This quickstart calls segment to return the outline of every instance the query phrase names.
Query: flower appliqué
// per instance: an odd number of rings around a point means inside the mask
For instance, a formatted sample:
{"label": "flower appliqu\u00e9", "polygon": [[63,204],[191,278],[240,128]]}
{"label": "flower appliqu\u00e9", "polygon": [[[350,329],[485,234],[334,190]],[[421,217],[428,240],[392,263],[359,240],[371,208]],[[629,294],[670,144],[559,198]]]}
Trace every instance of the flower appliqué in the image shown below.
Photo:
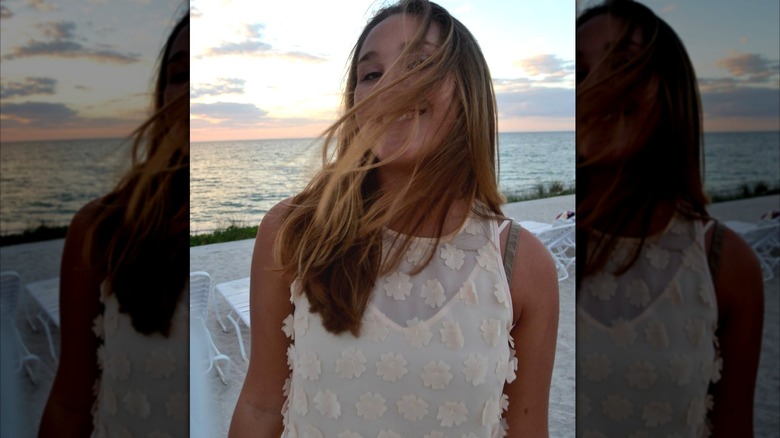
{"label": "flower appliqu\u00e9", "polygon": [[406,369],[407,362],[401,354],[395,354],[391,352],[391,353],[382,354],[379,361],[376,362],[376,373],[385,381],[389,381],[394,382],[403,377],[407,372],[407,367]]}
{"label": "flower appliqu\u00e9", "polygon": [[106,365],[106,371],[108,375],[117,380],[123,381],[128,379],[131,371],[131,364],[126,355],[121,351],[110,356]]}
{"label": "flower appliqu\u00e9", "polygon": [[308,398],[305,392],[302,388],[296,386],[293,390],[292,400],[291,404],[293,408],[299,415],[304,416],[308,413]]}
{"label": "flower appliqu\u00e9", "polygon": [[411,241],[410,245],[405,254],[406,259],[410,264],[415,265],[419,264],[423,259],[425,255],[426,249],[422,243],[418,241]]}
{"label": "flower appliqu\u00e9", "polygon": [[606,379],[612,372],[611,365],[612,367],[611,361],[608,357],[602,354],[593,353],[586,356],[582,366],[583,372],[588,380],[597,382]]}
{"label": "flower appliqu\u00e9", "polygon": [[613,322],[612,330],[610,332],[610,336],[612,340],[617,347],[624,348],[633,344],[637,336],[634,326],[622,318]]}
{"label": "flower appliqu\u00e9", "polygon": [[313,400],[315,404],[315,407],[320,414],[331,419],[337,419],[341,413],[341,406],[335,394],[328,390],[323,391],[318,391]]}
{"label": "flower appliqu\u00e9", "polygon": [[468,412],[464,403],[462,402],[446,402],[439,406],[437,417],[442,427],[449,427],[458,426],[466,420]]}
{"label": "flower appliqu\u00e9", "polygon": [[422,323],[416,316],[414,319],[407,321],[407,328],[404,334],[405,339],[413,348],[420,349],[424,346],[427,346],[433,336],[427,324]]}
{"label": "flower appliqu\u00e9", "polygon": [[447,348],[454,349],[459,349],[464,347],[464,338],[459,323],[453,320],[446,320],[442,322],[442,327],[440,330],[442,343],[444,343]]}
{"label": "flower appliqu\u00e9", "polygon": [[304,336],[309,325],[308,322],[308,313],[304,311],[295,312],[293,326],[294,324],[294,337],[299,338]]}
{"label": "flower appliqu\u00e9", "polygon": [[175,369],[175,357],[171,351],[167,349],[159,348],[151,352],[149,357],[146,361],[146,365],[145,370],[152,378],[159,379],[170,377]]}
{"label": "flower appliqu\u00e9", "polygon": [[657,374],[654,365],[645,361],[640,361],[630,365],[626,373],[626,376],[629,386],[636,389],[648,389],[654,384],[657,378]]}
{"label": "flower appliqu\u00e9", "polygon": [[428,414],[428,403],[414,395],[404,395],[397,402],[398,413],[404,417],[405,419],[413,422],[421,419]]}
{"label": "flower appliqu\u00e9", "polygon": [[493,398],[487,400],[483,409],[482,416],[482,426],[490,426],[500,421],[501,411],[500,403],[499,399],[491,399]]}
{"label": "flower appliqu\u00e9", "polygon": [[145,419],[150,415],[151,409],[150,405],[145,394],[138,390],[130,390],[123,398],[123,404],[126,410],[132,415],[141,419]]}
{"label": "flower appliqu\u00e9", "polygon": [[488,345],[492,347],[497,345],[501,331],[500,329],[501,323],[498,319],[489,318],[482,321],[480,328],[483,338]]}
{"label": "flower appliqu\u00e9", "polygon": [[312,352],[304,352],[297,361],[297,368],[300,376],[311,381],[317,381],[321,372],[321,363],[316,353]]}
{"label": "flower appliqu\u00e9", "polygon": [[342,432],[337,435],[337,438],[362,438],[362,436],[357,433],[347,430],[343,432]]}
{"label": "flower appliqu\u00e9", "polygon": [[284,332],[286,336],[292,340],[294,340],[293,318],[293,314],[289,314],[283,321],[282,331]]}
{"label": "flower appliqu\u00e9", "polygon": [[605,272],[600,272],[592,277],[590,280],[586,280],[590,285],[590,293],[595,297],[602,301],[606,301],[610,300],[617,290],[617,284],[613,275]]}
{"label": "flower appliqu\u00e9", "polygon": [[483,356],[479,354],[470,354],[464,363],[463,373],[467,382],[471,383],[474,386],[485,383],[486,379],[488,364],[487,359]]}
{"label": "flower appliqu\u00e9", "polygon": [[176,392],[169,397],[165,404],[166,415],[177,420],[183,421],[189,419],[189,400],[188,395],[180,392]]}
{"label": "flower appliqu\u00e9", "polygon": [[497,299],[498,303],[504,305],[505,308],[509,309],[510,306],[509,301],[507,298],[507,295],[502,285],[497,283],[494,288],[494,295]]}
{"label": "flower appliqu\u00e9", "polygon": [[104,383],[101,390],[101,396],[100,394],[102,404],[105,408],[106,412],[112,415],[116,415],[117,411],[117,400],[116,395],[113,389],[109,385]]}
{"label": "flower appliqu\u00e9", "polygon": [[367,312],[364,322],[361,328],[365,335],[366,339],[375,342],[383,342],[389,334],[389,329],[383,324],[375,318],[375,316]]}
{"label": "flower appliqu\u00e9", "polygon": [[664,270],[668,266],[670,257],[670,253],[658,245],[654,244],[649,244],[645,255],[650,262],[651,266],[659,270]]}
{"label": "flower appliqu\u00e9", "polygon": [[401,272],[396,272],[387,277],[386,281],[383,287],[387,295],[397,301],[405,300],[410,294],[413,286],[408,275]]}
{"label": "flower appliqu\u00e9", "polygon": [[437,431],[433,431],[429,434],[427,434],[423,437],[426,438],[445,438],[445,436],[443,432]]}
{"label": "flower appliqu\u00e9", "polygon": [[663,402],[652,402],[645,405],[643,410],[642,417],[645,421],[646,426],[651,427],[656,427],[665,424],[671,420],[672,413],[672,409],[669,403]]}
{"label": "flower appliqu\u00e9", "polygon": [[476,235],[482,233],[483,229],[481,224],[471,219],[468,219],[467,225],[465,226],[464,230],[467,234]]}
{"label": "flower appliqu\u00e9", "polygon": [[355,405],[357,411],[357,415],[367,420],[375,420],[381,417],[387,409],[385,404],[386,400],[381,395],[372,393],[366,393],[360,396],[359,400]]}
{"label": "flower appliqu\u00e9", "polygon": [[366,369],[366,365],[365,367],[366,360],[361,350],[353,348],[348,348],[343,350],[340,358],[336,360],[336,371],[342,379],[351,379],[355,377],[359,377]]}
{"label": "flower appliqu\u00e9", "polygon": [[617,395],[609,395],[602,403],[602,408],[605,415],[615,421],[621,421],[626,419],[633,413],[633,405],[629,400]]}
{"label": "flower appliqu\u00e9", "polygon": [[91,328],[96,337],[101,339],[105,337],[104,330],[104,322],[103,315],[99,314],[94,320]]}
{"label": "flower appliqu\u00e9", "polygon": [[666,328],[663,322],[659,321],[649,321],[646,326],[645,332],[647,341],[649,345],[656,349],[661,349],[669,346],[669,340]]}
{"label": "flower appliqu\u00e9", "polygon": [[686,322],[685,327],[688,338],[691,343],[695,346],[699,345],[705,333],[705,322],[701,320],[697,319],[691,319]]}
{"label": "flower appliqu\u00e9", "polygon": [[458,294],[463,301],[470,307],[476,307],[479,303],[476,287],[473,281],[466,281],[459,290]]}
{"label": "flower appliqu\u00e9", "polygon": [[430,280],[427,280],[425,284],[421,286],[421,296],[424,300],[425,304],[432,308],[441,307],[445,300],[445,291],[438,279],[434,279]]}
{"label": "flower appliqu\u00e9", "polygon": [[476,258],[477,262],[481,267],[489,272],[494,273],[498,273],[498,263],[496,258],[495,253],[490,244],[486,244],[478,250],[478,254]]}
{"label": "flower appliqu\u00e9", "polygon": [[450,371],[451,367],[443,361],[433,361],[423,367],[423,372],[421,376],[425,387],[431,388],[435,390],[442,390],[446,388],[453,376]]}
{"label": "flower appliqu\u00e9", "polygon": [[465,258],[465,253],[454,245],[449,243],[445,243],[441,249],[440,254],[441,258],[445,261],[445,265],[454,270],[459,270],[462,266],[464,262]]}
{"label": "flower appliqu\u00e9", "polygon": [[642,308],[647,306],[650,301],[650,292],[649,288],[644,280],[639,278],[630,282],[625,293],[631,305],[637,308]]}
{"label": "flower appliqu\u00e9", "polygon": [[384,430],[380,431],[377,437],[378,438],[403,438],[402,436],[395,432],[390,430]]}

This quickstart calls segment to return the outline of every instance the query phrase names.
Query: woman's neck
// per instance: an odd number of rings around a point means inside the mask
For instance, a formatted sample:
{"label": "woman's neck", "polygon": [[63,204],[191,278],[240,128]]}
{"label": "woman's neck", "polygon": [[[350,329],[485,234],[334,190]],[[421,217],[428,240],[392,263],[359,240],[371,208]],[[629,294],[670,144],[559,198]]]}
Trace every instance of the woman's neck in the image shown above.
{"label": "woman's neck", "polygon": [[[390,221],[388,227],[394,231],[419,237],[438,237],[438,214],[428,214],[431,210],[420,215],[396,215]],[[379,168],[377,173],[380,187],[384,194],[393,197],[399,196],[403,197],[414,174],[413,169],[405,168],[388,165]],[[446,236],[457,232],[460,226],[471,212],[471,206],[462,198],[457,198],[447,209],[441,236]],[[421,218],[421,223],[416,227],[417,218]]]}
{"label": "woman's neck", "polygon": [[[602,217],[619,215],[623,217],[623,228],[619,231],[620,237],[637,237],[653,235],[664,230],[667,226],[677,210],[676,201],[669,199],[659,199],[655,206],[638,202],[631,202],[623,203],[617,206],[618,211],[602,213]],[[629,185],[613,187],[615,183],[616,172],[607,170],[602,171],[590,170],[587,177],[587,182],[583,196],[584,198],[604,196],[608,193],[619,198],[635,196],[642,196],[634,194],[634,188]],[[596,230],[611,233],[616,230]],[[652,212],[647,210],[652,208]]]}

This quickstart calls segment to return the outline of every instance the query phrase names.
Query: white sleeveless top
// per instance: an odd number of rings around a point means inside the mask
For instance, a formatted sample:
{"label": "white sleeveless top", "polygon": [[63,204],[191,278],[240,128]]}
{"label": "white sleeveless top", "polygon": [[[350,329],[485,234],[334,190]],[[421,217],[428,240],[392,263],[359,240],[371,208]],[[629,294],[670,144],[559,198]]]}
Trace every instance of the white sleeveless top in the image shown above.
{"label": "white sleeveless top", "polygon": [[103,342],[97,353],[101,376],[94,386],[96,398],[93,408],[93,437],[130,438],[169,438],[189,436],[189,294],[182,293],[171,323],[170,336],[166,338],[159,333],[144,335],[133,328],[129,314],[119,312],[119,304],[115,294],[109,292],[104,281],[99,295],[105,311],[93,321],[93,331]]}
{"label": "white sleeveless top", "polygon": [[612,274],[637,244],[639,239],[621,238],[604,270],[583,280],[578,296],[577,333],[577,437],[588,438],[611,437],[708,437],[707,412],[713,407],[707,386],[719,379],[721,366],[715,333],[718,315],[716,298],[707,259],[702,222],[674,217],[665,231],[646,240],[634,265],[618,277]]}
{"label": "white sleeveless top", "polygon": [[[283,409],[285,437],[372,438],[425,437],[503,437],[502,412],[508,408],[508,399],[503,393],[504,383],[514,381],[517,364],[509,335],[512,322],[512,303],[499,249],[499,230],[495,221],[469,219],[457,234],[442,239],[430,263],[419,273],[412,275],[411,271],[435,239],[415,238],[397,270],[377,280],[357,339],[349,333],[335,335],[324,330],[319,314],[311,314],[305,294],[299,293],[297,282],[291,289],[295,311],[285,321],[283,330],[293,340],[287,354],[292,375],[285,386],[287,401]],[[385,247],[389,246],[396,234],[387,230]]]}

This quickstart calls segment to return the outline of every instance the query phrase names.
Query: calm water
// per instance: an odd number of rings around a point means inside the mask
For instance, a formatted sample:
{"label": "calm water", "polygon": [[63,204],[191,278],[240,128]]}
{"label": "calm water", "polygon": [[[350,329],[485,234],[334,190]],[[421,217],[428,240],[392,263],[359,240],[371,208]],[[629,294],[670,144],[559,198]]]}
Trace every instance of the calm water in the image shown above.
{"label": "calm water", "polygon": [[[274,204],[302,190],[321,161],[321,144],[313,139],[283,140],[264,140],[233,142],[214,142],[194,143],[191,147],[191,232],[196,233],[227,225],[233,220],[248,225],[255,225]],[[505,194],[532,191],[537,184],[558,181],[568,187],[574,185],[574,132],[556,132],[552,133],[509,133],[500,135],[500,187]]]}
{"label": "calm water", "polygon": [[[111,189],[129,160],[129,146],[120,139],[7,143],[0,144],[0,234],[18,232],[43,222],[53,225],[66,225],[81,206]],[[191,148],[191,220],[193,233],[208,231],[235,221],[245,224],[256,225],[271,206],[303,188],[320,161],[320,146],[314,139],[194,143]],[[705,186],[711,193],[738,190],[741,185],[762,181],[772,186],[780,184],[780,132],[756,133],[710,133],[705,136]],[[501,163],[500,187],[504,193],[534,192],[536,185],[558,181],[569,187],[574,183],[574,132],[558,133],[505,133],[500,135]]]}

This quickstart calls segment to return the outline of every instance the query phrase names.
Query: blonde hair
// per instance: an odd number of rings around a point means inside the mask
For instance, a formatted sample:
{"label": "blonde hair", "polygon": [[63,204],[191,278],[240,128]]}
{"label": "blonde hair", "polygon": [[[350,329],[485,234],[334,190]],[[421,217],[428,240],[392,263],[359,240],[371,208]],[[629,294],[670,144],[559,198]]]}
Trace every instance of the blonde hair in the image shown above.
{"label": "blonde hair", "polygon": [[162,53],[154,99],[155,112],[132,133],[131,167],[111,192],[99,200],[85,237],[84,252],[89,265],[105,275],[110,292],[116,294],[121,312],[129,314],[135,329],[146,334],[157,332],[168,335],[171,319],[187,282],[189,267],[189,96],[186,92],[163,106],[162,94],[166,81],[159,78],[165,75],[167,56],[174,39],[189,21],[187,14],[174,28]]}
{"label": "blonde hair", "polygon": [[[613,136],[601,144],[601,152],[585,160],[577,160],[577,191],[578,261],[578,279],[592,274],[604,267],[620,236],[633,218],[639,218],[642,229],[640,243],[618,269],[618,273],[625,271],[634,263],[649,232],[651,214],[662,202],[671,201],[681,215],[691,218],[705,218],[708,199],[703,190],[702,112],[695,72],[684,46],[671,27],[646,7],[633,1],[615,0],[586,10],[577,20],[577,29],[596,16],[604,14],[618,18],[621,26],[619,36],[607,53],[585,78],[577,80],[577,143],[595,136],[627,130],[626,119],[637,116],[631,113],[641,106],[651,106],[650,116],[638,121],[639,127],[625,133],[629,140],[621,144]],[[605,191],[587,191],[590,170],[609,165],[614,171],[613,184]],[[633,33],[638,30],[641,34],[640,50],[626,57]],[[597,237],[595,243],[589,243],[589,236]]]}
{"label": "blonde hair", "polygon": [[[442,234],[447,215],[455,201],[464,200],[481,217],[502,216],[500,206],[505,202],[497,186],[498,158],[496,104],[488,67],[476,41],[467,29],[444,9],[432,2],[411,0],[382,9],[369,21],[353,49],[344,96],[343,114],[325,133],[322,168],[303,191],[292,200],[275,243],[275,255],[285,273],[295,277],[311,306],[310,310],[320,314],[325,328],[334,333],[349,331],[356,336],[375,281],[397,267],[415,231],[420,229],[426,218],[432,218],[436,226],[436,244]],[[382,143],[389,128],[387,120],[394,120],[408,113],[410,108],[423,107],[425,93],[444,85],[450,79],[454,84],[454,125],[438,145],[426,145],[405,187],[398,193],[383,192],[378,180],[377,169],[398,157],[409,146],[408,142],[389,157],[378,158],[370,147]],[[419,18],[422,24],[393,67],[407,67],[394,80],[380,80],[368,96],[355,105],[354,94],[357,83],[357,63],[363,43],[373,28],[385,19],[396,14],[406,14]],[[441,30],[441,44],[428,59],[420,62],[418,55],[428,29],[434,22]],[[383,231],[393,218],[401,217],[410,225],[391,242],[387,258],[383,260]],[[356,118],[357,111],[370,112],[370,121],[359,127]],[[416,270],[422,269],[433,256],[434,244]],[[330,148],[335,142],[334,156],[329,156]],[[419,121],[415,115],[414,130]],[[409,86],[398,87],[402,81]]]}

